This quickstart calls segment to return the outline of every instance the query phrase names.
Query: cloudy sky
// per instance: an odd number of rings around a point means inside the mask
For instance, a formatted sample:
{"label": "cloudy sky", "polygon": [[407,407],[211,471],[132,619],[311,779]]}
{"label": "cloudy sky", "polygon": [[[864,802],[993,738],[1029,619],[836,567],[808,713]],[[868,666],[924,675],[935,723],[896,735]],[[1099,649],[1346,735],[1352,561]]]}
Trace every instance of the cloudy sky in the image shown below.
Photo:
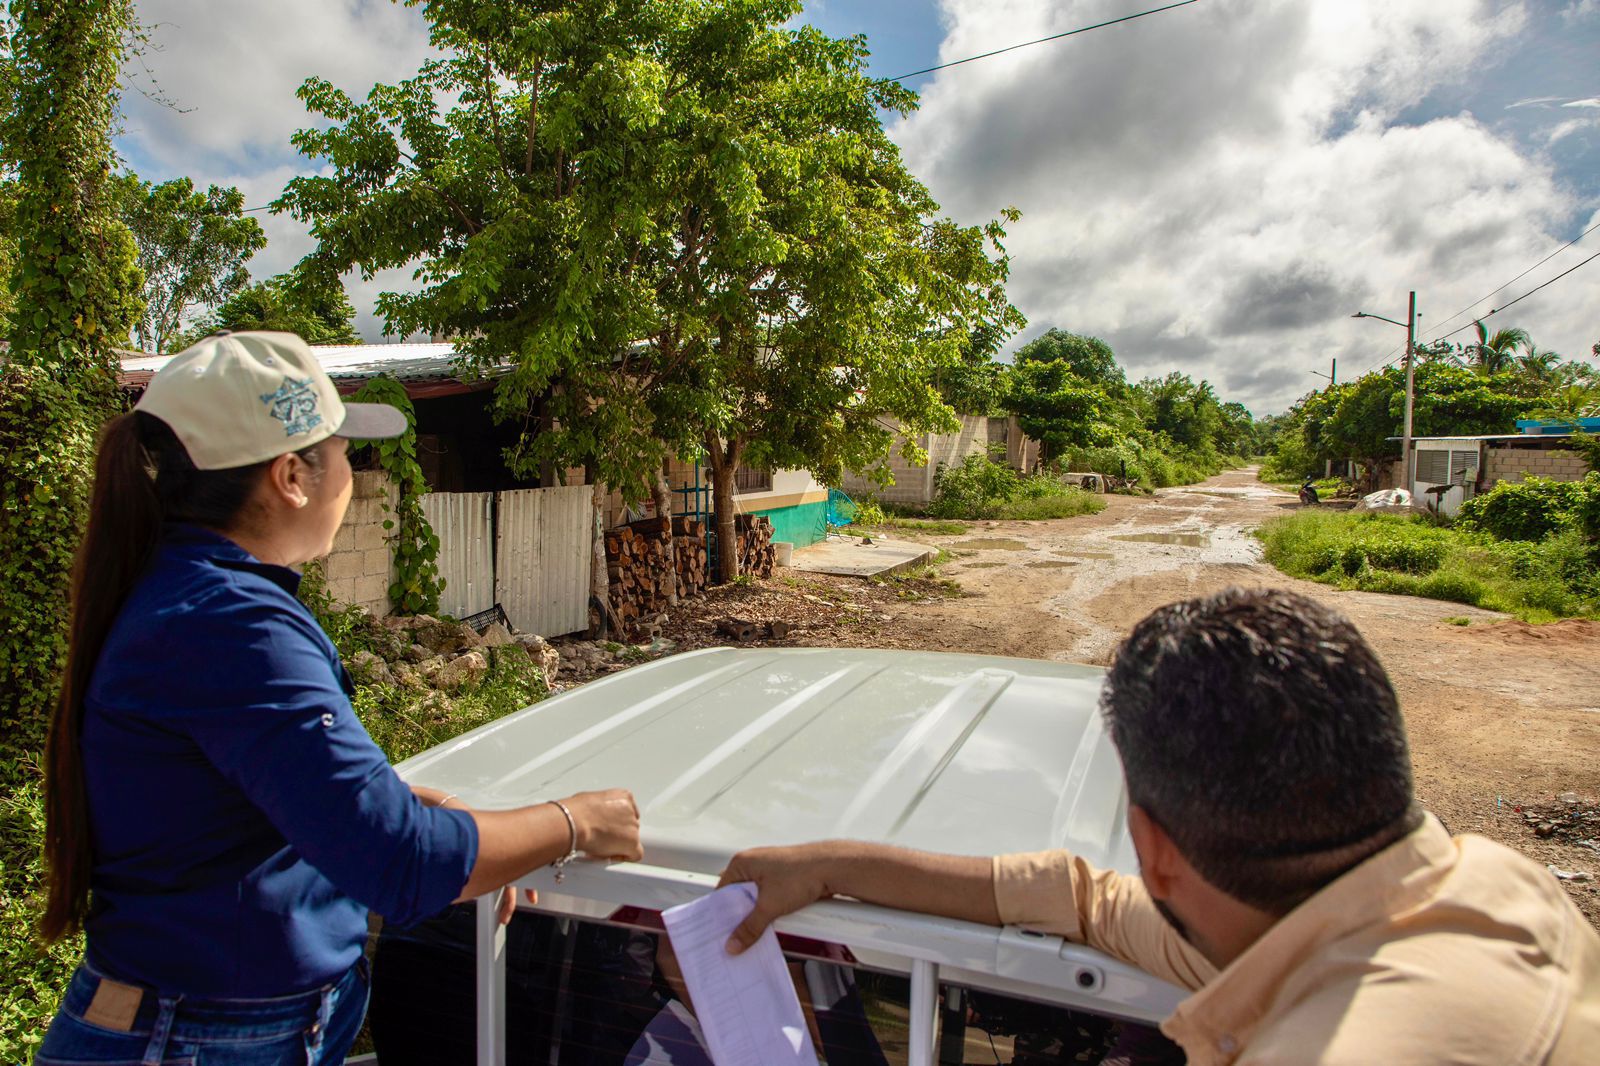
{"label": "cloudy sky", "polygon": [[[1404,320],[1407,290],[1416,289],[1424,339],[1461,327],[1600,251],[1600,230],[1515,281],[1516,276],[1600,220],[1600,0],[1201,0],[1183,8],[910,79],[923,108],[890,128],[910,164],[954,218],[977,223],[1012,205],[1024,213],[1011,231],[1012,297],[1031,322],[1013,346],[1053,326],[1106,338],[1133,377],[1184,370],[1263,414],[1281,410],[1311,388],[1336,357],[1341,381],[1399,354],[1404,336],[1396,326],[1348,317],[1357,309]],[[136,84],[157,83],[176,109],[130,94],[120,153],[141,176],[239,185],[252,207],[268,204],[290,177],[310,167],[287,143],[306,118],[293,89],[316,73],[355,93],[411,75],[429,49],[419,12],[381,0],[138,0],[157,47],[133,73]],[[1163,0],[811,0],[805,17],[833,35],[866,34],[875,75],[890,77],[1154,7]],[[1527,328],[1540,347],[1579,357],[1600,339],[1600,262],[1591,263],[1488,321]],[[258,278],[289,268],[311,244],[293,220],[258,212],[272,244],[250,264]],[[407,284],[406,271],[348,284],[368,340],[382,339],[370,307],[377,292]]]}

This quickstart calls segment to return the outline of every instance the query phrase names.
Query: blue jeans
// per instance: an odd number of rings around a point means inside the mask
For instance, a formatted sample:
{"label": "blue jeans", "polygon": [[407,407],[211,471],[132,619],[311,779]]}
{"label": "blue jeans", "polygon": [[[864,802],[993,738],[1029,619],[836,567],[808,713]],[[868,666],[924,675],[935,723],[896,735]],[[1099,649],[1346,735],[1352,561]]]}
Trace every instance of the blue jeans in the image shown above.
{"label": "blue jeans", "polygon": [[84,1020],[103,977],[84,961],[74,974],[60,1008],[34,1060],[36,1066],[316,1066],[341,1063],[360,1030],[367,1006],[370,981],[366,960],[362,959],[338,981],[309,992],[266,999],[206,999],[184,996],[163,997],[146,990],[127,1032]]}

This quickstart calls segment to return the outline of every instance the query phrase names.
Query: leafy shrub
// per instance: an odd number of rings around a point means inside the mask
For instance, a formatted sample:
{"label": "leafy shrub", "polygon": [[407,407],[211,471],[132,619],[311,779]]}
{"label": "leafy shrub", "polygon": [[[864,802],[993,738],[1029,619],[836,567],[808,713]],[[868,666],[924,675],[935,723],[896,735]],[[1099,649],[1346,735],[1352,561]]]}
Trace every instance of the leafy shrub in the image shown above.
{"label": "leafy shrub", "polygon": [[992,518],[1002,504],[1018,496],[1021,491],[1021,475],[1007,465],[994,462],[983,454],[970,454],[958,465],[941,467],[935,475],[935,496],[929,508],[930,515],[941,518]]}
{"label": "leafy shrub", "polygon": [[855,512],[852,520],[854,525],[870,529],[880,528],[887,523],[887,516],[882,506],[876,499],[868,499],[855,501]]}
{"label": "leafy shrub", "polygon": [[1462,528],[1482,531],[1501,540],[1538,541],[1550,535],[1578,525],[1581,512],[1596,506],[1595,501],[1600,501],[1600,474],[1590,473],[1583,482],[1565,482],[1530,476],[1520,483],[1500,482],[1490,491],[1465,502],[1458,512],[1457,522]]}
{"label": "leafy shrub", "polygon": [[1594,546],[1575,528],[1536,541],[1499,541],[1483,533],[1434,525],[1421,518],[1306,510],[1270,522],[1258,531],[1268,561],[1284,572],[1344,588],[1438,599],[1514,614],[1530,621],[1600,614],[1600,575]]}
{"label": "leafy shrub", "polygon": [[997,463],[980,453],[966,457],[958,466],[942,468],[935,477],[935,497],[928,512],[938,518],[1035,520],[1066,517],[1097,512],[1105,507],[1104,501],[1074,485],[1069,486],[1053,475],[1043,474],[1025,477],[1003,463]]}

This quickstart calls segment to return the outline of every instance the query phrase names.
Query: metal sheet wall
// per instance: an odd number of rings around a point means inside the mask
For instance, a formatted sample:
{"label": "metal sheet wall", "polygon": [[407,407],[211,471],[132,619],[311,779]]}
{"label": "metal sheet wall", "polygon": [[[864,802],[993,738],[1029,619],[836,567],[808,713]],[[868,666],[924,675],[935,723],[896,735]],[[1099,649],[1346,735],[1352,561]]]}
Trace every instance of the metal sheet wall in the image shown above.
{"label": "metal sheet wall", "polygon": [[585,486],[506,491],[499,494],[498,598],[513,624],[519,629],[548,636],[567,634],[587,629],[592,559],[592,490]]}
{"label": "metal sheet wall", "polygon": [[440,598],[440,611],[459,618],[492,607],[495,602],[495,581],[493,547],[493,492],[472,493],[433,493],[422,496],[422,509],[440,544],[438,567],[445,586]]}

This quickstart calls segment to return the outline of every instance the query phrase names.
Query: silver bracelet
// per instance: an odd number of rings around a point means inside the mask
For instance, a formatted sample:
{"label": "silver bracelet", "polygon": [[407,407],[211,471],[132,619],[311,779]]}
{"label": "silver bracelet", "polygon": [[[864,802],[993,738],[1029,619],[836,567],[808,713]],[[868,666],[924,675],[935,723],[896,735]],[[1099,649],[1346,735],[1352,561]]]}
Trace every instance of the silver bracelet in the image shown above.
{"label": "silver bracelet", "polygon": [[435,805],[436,808],[444,808],[450,800],[458,798],[456,794],[448,794]]}
{"label": "silver bracelet", "polygon": [[569,848],[567,853],[549,864],[555,868],[554,882],[560,884],[564,880],[565,872],[565,865],[579,858],[578,835],[575,820],[567,806],[559,800],[547,801],[556,806],[566,818],[570,833]]}

